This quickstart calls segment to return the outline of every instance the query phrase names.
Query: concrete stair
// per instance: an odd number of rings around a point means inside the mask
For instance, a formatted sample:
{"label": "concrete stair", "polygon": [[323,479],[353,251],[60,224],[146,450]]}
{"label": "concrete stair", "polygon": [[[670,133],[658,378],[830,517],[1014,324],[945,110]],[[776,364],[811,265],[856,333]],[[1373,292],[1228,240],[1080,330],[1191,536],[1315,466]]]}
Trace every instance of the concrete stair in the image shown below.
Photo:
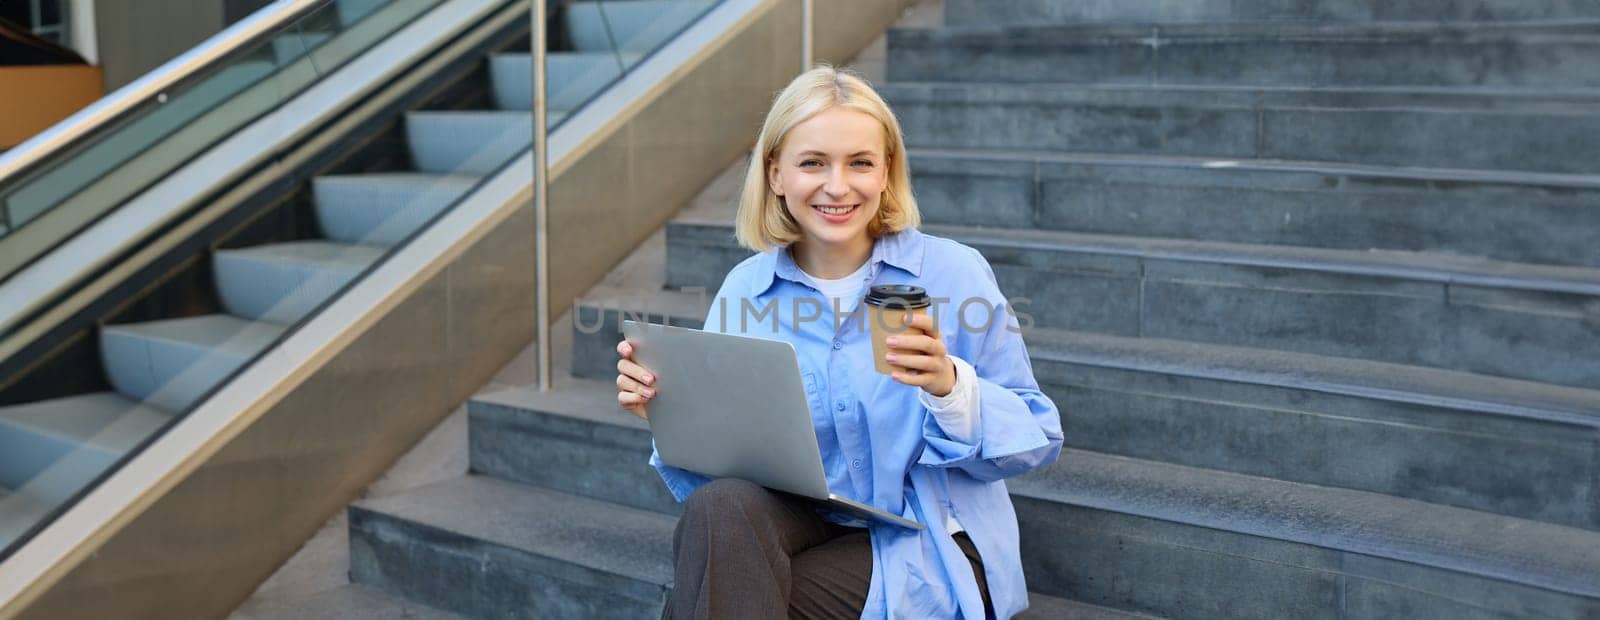
{"label": "concrete stair", "polygon": [[[1034,373],[1044,391],[1070,415],[1063,419],[1069,447],[1327,486],[1358,489],[1599,531],[1600,464],[1593,452],[1593,438],[1600,425],[1600,392],[1427,368],[1270,350],[1036,328],[1027,335]],[[490,397],[473,403],[474,442],[549,445],[536,456],[544,461],[517,469],[516,464],[485,461],[486,473],[554,488],[581,483],[556,472],[558,460],[601,457],[594,448],[571,444],[570,419],[588,417],[582,404],[601,409],[614,395],[615,362],[601,364],[619,338],[620,318],[633,318],[699,328],[704,313],[671,313],[674,300],[621,300],[591,296],[577,311],[590,319],[574,337],[574,360],[596,360],[573,371],[595,382],[572,385],[566,396],[539,399],[550,410],[518,416]],[[636,508],[678,510],[650,474],[639,480],[589,475],[599,493],[624,493]],[[649,450],[649,437],[644,424],[607,430],[607,445],[618,450]],[[1476,455],[1464,463],[1460,454]]]}
{"label": "concrete stair", "polygon": [[1157,23],[1232,22],[1255,21],[1320,22],[1439,22],[1480,21],[1485,22],[1600,18],[1600,6],[1580,0],[1281,0],[1250,2],[1232,0],[1091,0],[1068,2],[1057,0],[944,0],[945,23],[952,26],[1059,23]]}
{"label": "concrete stair", "polygon": [[1593,114],[1600,92],[1467,89],[1375,88],[1316,89],[1271,87],[1032,84],[925,82],[883,84],[879,90],[895,109],[911,148],[1048,150],[1122,154],[1211,157],[1226,160],[1275,159],[1345,162],[1377,165],[1573,173],[1593,173],[1600,145],[1583,137],[1600,128],[1600,115]]}
{"label": "concrete stair", "polygon": [[1025,567],[1032,587],[1085,602],[1172,616],[1256,618],[1311,617],[1385,617],[1397,613],[1405,617],[1585,617],[1597,612],[1599,544],[1595,533],[1391,497],[1150,462],[1069,449],[1055,466],[1017,479],[1011,486],[1022,531]]}
{"label": "concrete stair", "polygon": [[642,617],[658,615],[671,581],[671,516],[481,476],[468,476],[381,500],[357,502],[350,509],[352,581],[395,595],[427,601],[430,605],[477,618]]}
{"label": "concrete stair", "polygon": [[[1588,353],[1600,344],[1591,309],[1600,303],[1600,272],[1590,268],[1539,266],[1435,254],[1341,250],[1083,234],[1079,233],[928,225],[926,231],[971,245],[988,256],[1002,289],[1029,301],[1021,307],[1041,327],[1081,330],[1122,336],[1178,339],[1410,364],[1600,389],[1600,362]],[[668,225],[667,286],[716,289],[726,271],[749,254],[734,242],[730,222],[679,220]]]}
{"label": "concrete stair", "polygon": [[1600,267],[1591,232],[1600,226],[1600,180],[1593,176],[1369,166],[1309,161],[1254,160],[977,149],[915,150],[911,153],[918,202],[926,223],[1044,230],[1357,250],[1382,249],[1474,256],[1510,262]]}
{"label": "concrete stair", "polygon": [[895,82],[1044,82],[1156,84],[1211,84],[1233,86],[1443,86],[1588,87],[1600,85],[1600,77],[1591,69],[1600,57],[1600,20],[1528,24],[1484,23],[1442,24],[1422,22],[1333,25],[1321,23],[1217,23],[1174,25],[1049,25],[892,30],[889,35],[889,79]]}
{"label": "concrete stair", "polygon": [[344,585],[285,603],[260,607],[233,613],[232,620],[388,620],[398,618],[413,620],[466,620],[463,616],[439,610],[401,598],[387,595],[373,589],[356,585]]}
{"label": "concrete stair", "polygon": [[[356,503],[351,509],[352,579],[364,586],[415,598],[474,617],[656,617],[671,586],[671,535],[678,509],[647,463],[650,436],[643,422],[614,409],[614,385],[598,381],[563,380],[562,389],[546,395],[518,389],[487,395],[471,402],[471,448],[473,475],[396,497]],[[1027,618],[1139,618],[1150,617],[1037,594]]]}
{"label": "concrete stair", "polygon": [[[1025,561],[1033,589],[1081,602],[1172,616],[1287,617],[1336,609],[1343,591],[1346,605],[1426,604],[1438,597],[1473,599],[1457,609],[1477,614],[1539,611],[1558,616],[1594,609],[1600,587],[1590,578],[1600,567],[1600,540],[1590,531],[1374,493],[1256,477],[1069,448],[1057,466],[1017,479],[1011,484],[1025,538],[1052,543],[1025,546]],[[456,567],[421,584],[419,575],[365,574],[361,563],[353,564],[360,583],[393,591],[431,590],[444,583],[474,583],[454,597],[463,606],[478,605],[497,578],[481,571],[516,573],[506,555],[521,552],[580,565],[582,578],[545,579],[571,593],[571,606],[583,603],[594,565],[604,559],[621,563],[604,571],[634,580],[623,594],[629,598],[641,578],[639,548],[650,550],[663,575],[669,572],[672,505],[648,464],[648,433],[641,423],[614,408],[614,386],[610,381],[570,379],[551,395],[517,389],[478,398],[471,407],[473,477],[402,499],[352,508],[353,548],[360,554],[432,554],[455,558]],[[392,532],[400,528],[430,528],[425,542]],[[591,608],[561,607],[589,618],[611,615]],[[626,523],[616,534],[594,535],[588,530]],[[636,537],[637,523],[655,523],[659,531]],[[631,551],[593,550],[591,545],[625,544]],[[468,614],[498,618],[503,609],[476,609]],[[483,550],[485,540],[519,549]],[[586,497],[597,490],[611,495],[610,502]],[[411,562],[439,569],[438,559]]]}

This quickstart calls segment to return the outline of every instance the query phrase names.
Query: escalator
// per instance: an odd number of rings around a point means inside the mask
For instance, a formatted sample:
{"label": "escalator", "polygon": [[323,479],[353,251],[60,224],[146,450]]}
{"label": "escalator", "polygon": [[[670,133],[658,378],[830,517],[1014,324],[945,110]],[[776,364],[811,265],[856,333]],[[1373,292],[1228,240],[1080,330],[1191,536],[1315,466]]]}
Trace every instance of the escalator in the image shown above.
{"label": "escalator", "polygon": [[[525,158],[532,137],[528,2],[512,0],[281,0],[0,158],[0,574],[46,528],[125,464],[284,343],[299,329],[456,207],[493,188],[495,178]],[[551,130],[717,4],[714,0],[550,1],[547,105]]]}

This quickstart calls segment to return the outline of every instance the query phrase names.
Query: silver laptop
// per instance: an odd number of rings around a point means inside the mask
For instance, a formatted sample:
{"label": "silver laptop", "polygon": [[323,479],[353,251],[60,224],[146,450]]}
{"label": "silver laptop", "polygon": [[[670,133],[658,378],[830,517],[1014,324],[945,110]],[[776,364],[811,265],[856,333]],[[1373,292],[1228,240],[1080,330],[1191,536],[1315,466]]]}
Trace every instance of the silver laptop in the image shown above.
{"label": "silver laptop", "polygon": [[621,327],[624,337],[634,343],[634,360],[655,374],[657,394],[648,404],[649,423],[661,460],[672,466],[714,477],[740,478],[770,488],[817,500],[842,513],[922,530],[920,523],[829,492],[794,348],[788,342],[730,335],[626,320]]}

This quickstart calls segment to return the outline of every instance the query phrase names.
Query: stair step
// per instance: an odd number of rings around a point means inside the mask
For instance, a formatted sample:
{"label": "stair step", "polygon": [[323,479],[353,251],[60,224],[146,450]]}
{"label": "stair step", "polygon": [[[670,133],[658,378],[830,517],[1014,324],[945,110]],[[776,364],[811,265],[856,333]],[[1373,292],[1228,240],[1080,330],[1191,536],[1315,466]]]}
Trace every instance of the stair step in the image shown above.
{"label": "stair step", "polygon": [[1590,69],[1600,58],[1600,21],[1529,24],[1473,23],[1390,23],[1349,25],[1265,23],[1225,23],[1178,25],[1078,25],[894,29],[888,33],[888,78],[893,81],[1041,82],[1295,86],[1476,86],[1571,87],[1600,85],[1600,76]]}
{"label": "stair step", "polygon": [[[1002,292],[1028,300],[1017,307],[1042,327],[1272,349],[1409,364],[1589,388],[1600,388],[1600,360],[1588,353],[1600,346],[1600,333],[1593,328],[1600,305],[1600,271],[1590,268],[1542,266],[1419,253],[1339,250],[1080,234],[1046,231],[929,226],[924,231],[975,247],[992,263]],[[750,254],[734,242],[730,223],[681,218],[668,224],[668,287],[719,288],[724,273]]]}
{"label": "stair step", "polygon": [[[0,485],[12,489],[25,489],[38,498],[60,501],[68,498],[170,421],[172,417],[169,412],[133,401],[111,391],[51,399],[0,408]],[[62,469],[46,479],[39,477],[52,467]]]}
{"label": "stair step", "polygon": [[1592,232],[1600,227],[1600,176],[1359,166],[1322,162],[1248,160],[970,149],[954,150],[918,149],[909,154],[920,210],[926,223],[1075,231],[1089,233],[1289,245],[1357,250],[1376,249],[1446,252],[1516,262],[1600,267]]}
{"label": "stair step", "polygon": [[[356,584],[471,617],[493,618],[512,617],[657,617],[672,586],[672,535],[676,517],[477,475],[443,482],[401,495],[358,502],[349,509],[351,524],[351,577]],[[1031,593],[1032,608],[1019,618],[1084,618],[1127,619],[1152,617]]]}
{"label": "stair step", "polygon": [[477,396],[469,402],[469,449],[472,472],[672,515],[680,514],[682,509],[647,461],[652,447],[648,423],[617,407],[615,381],[562,377],[552,392],[519,387]]}
{"label": "stair step", "polygon": [[894,108],[910,147],[1052,150],[1127,154],[1199,156],[1229,159],[1269,159],[1347,161],[1378,165],[1580,173],[1597,171],[1600,144],[1577,138],[1600,130],[1600,91],[1589,89],[1558,91],[1467,89],[1304,88],[905,82],[883,84],[878,90]]}
{"label": "stair step", "polygon": [[[547,56],[547,110],[570,111],[577,108],[622,75],[623,69],[637,63],[642,55],[636,53],[620,54],[605,52],[550,52]],[[496,107],[503,110],[532,110],[531,55],[526,53],[500,53],[490,57],[490,71]]]}
{"label": "stair step", "polygon": [[398,245],[459,199],[479,181],[479,177],[414,173],[372,173],[345,175],[327,175],[313,178],[312,185],[317,220],[324,236],[340,243],[385,246]]}
{"label": "stair step", "polygon": [[1600,462],[1595,455],[1593,438],[1600,427],[1600,392],[1408,366],[1275,351],[1036,329],[1026,335],[1036,379],[1063,411],[1067,446],[1171,463],[1379,493],[1591,530],[1600,530]]}
{"label": "stair step", "polygon": [[1056,465],[1008,481],[1018,512],[1025,570],[1033,588],[1085,602],[1161,615],[1248,618],[1386,616],[1397,610],[1428,610],[1428,617],[1586,617],[1600,610],[1600,533],[1368,493],[1308,485],[1066,449]]}
{"label": "stair step", "polygon": [[[1334,591],[1361,592],[1363,604],[1386,604],[1426,596],[1439,603],[1489,609],[1528,604],[1530,609],[1600,609],[1600,586],[1590,578],[1600,567],[1600,533],[1366,492],[1304,484],[1069,449],[1055,466],[1011,481],[1023,534],[1024,559],[1032,589],[1089,603],[1161,615],[1225,617],[1288,617],[1337,609],[1337,600],[1323,600]],[[531,455],[549,446],[587,442],[617,446],[617,430],[637,427],[615,406],[614,389],[594,380],[563,398],[590,401],[590,408],[550,406],[554,395],[509,391],[493,397],[507,420],[523,402],[528,420],[518,429],[502,423],[483,433],[512,433],[496,442]],[[660,480],[644,462],[649,450],[644,429],[632,429],[632,450],[606,450],[606,460],[628,463],[627,481],[613,472],[594,477],[587,472],[596,462],[561,458],[575,449],[563,445],[551,456],[522,463],[544,479],[587,478],[605,493]],[[1242,600],[1247,607],[1230,612],[1229,600]],[[1551,613],[1558,617],[1582,617],[1582,613]],[[633,505],[655,501],[634,495]]]}
{"label": "stair step", "polygon": [[1151,620],[1159,617],[1088,604],[1036,593],[1029,593],[1029,608],[1015,618],[1022,620]]}
{"label": "stair step", "polygon": [[350,507],[351,581],[438,608],[474,617],[499,618],[658,617],[672,578],[671,547],[674,519],[665,515],[486,477],[466,476],[386,498],[359,501]]}
{"label": "stair step", "polygon": [[[1036,379],[1063,410],[1067,446],[1173,463],[1381,493],[1600,531],[1600,463],[1593,451],[1593,437],[1600,424],[1600,391],[1574,388],[1389,363],[1179,341],[1033,328],[1025,334]],[[496,397],[495,406],[568,416],[599,415],[614,422],[627,420],[615,403],[615,333],[623,311],[668,305],[637,300],[590,299],[579,303],[578,313],[593,316],[609,337],[575,341],[574,356],[609,360],[609,369],[596,362],[588,383],[578,379],[561,400],[512,391]],[[538,435],[537,441],[585,442],[587,436],[557,422],[526,423],[528,430],[495,422],[489,440],[534,453],[526,462],[500,457],[493,474],[551,486],[554,479],[596,479],[595,485],[625,486],[620,482],[562,468],[516,435]],[[649,320],[698,328],[704,312],[655,313]],[[637,458],[625,464],[634,486],[648,486],[654,474]],[[624,446],[648,453],[649,437],[641,430]],[[551,460],[582,450],[564,446]]]}
{"label": "stair step", "polygon": [[[426,173],[485,176],[496,171],[517,154],[529,148],[532,134],[531,116],[528,112],[508,111],[413,111],[406,114],[406,135],[416,169]],[[548,120],[552,125],[558,118],[557,112],[551,112]]]}
{"label": "stair step", "polygon": [[412,620],[465,620],[465,617],[385,594],[360,585],[348,584],[305,596],[296,600],[265,606],[240,609],[230,616],[230,620],[387,620],[401,618]]}
{"label": "stair step", "polygon": [[109,380],[118,392],[131,399],[172,412],[183,412],[218,385],[233,372],[277,340],[285,328],[281,325],[259,321],[249,321],[229,315],[214,314],[191,317],[106,326],[100,332],[101,357]]}
{"label": "stair step", "polygon": [[316,240],[277,243],[236,249],[217,250],[213,257],[213,267],[219,297],[229,313],[239,317],[288,325],[293,324],[310,314],[383,256],[387,248]]}
{"label": "stair step", "polygon": [[1447,2],[1375,0],[1315,0],[1291,2],[1239,2],[1235,0],[1127,0],[1084,2],[1064,2],[1060,0],[1010,0],[1003,2],[988,0],[944,0],[945,23],[951,25],[974,25],[1098,23],[1117,23],[1271,21],[1363,22],[1419,21],[1433,22],[1547,20],[1582,18],[1600,18],[1600,4],[1565,0],[1454,0]]}
{"label": "stair step", "polygon": [[715,292],[714,285],[705,293],[666,290],[644,291],[612,290],[597,290],[574,305],[573,354],[570,371],[575,377],[594,378],[615,378],[617,358],[615,347],[621,339],[619,315],[627,314],[625,318],[700,329],[711,302],[709,295]]}
{"label": "stair step", "polygon": [[565,20],[568,33],[576,50],[586,52],[601,52],[648,53],[675,35],[712,5],[713,0],[605,0],[600,2],[586,1],[574,2],[566,7]]}

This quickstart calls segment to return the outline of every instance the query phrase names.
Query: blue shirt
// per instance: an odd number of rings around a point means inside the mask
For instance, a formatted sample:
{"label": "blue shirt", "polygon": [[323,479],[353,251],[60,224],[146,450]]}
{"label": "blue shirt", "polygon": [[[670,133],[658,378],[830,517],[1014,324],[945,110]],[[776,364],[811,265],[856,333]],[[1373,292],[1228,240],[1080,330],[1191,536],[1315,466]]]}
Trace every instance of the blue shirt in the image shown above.
{"label": "blue shirt", "polygon": [[[935,304],[933,314],[949,353],[970,363],[978,371],[980,428],[972,444],[950,439],[918,399],[920,388],[899,383],[875,370],[866,305],[839,317],[785,249],[755,254],[729,272],[708,313],[705,330],[788,341],[796,348],[830,491],[931,526],[919,532],[887,524],[852,523],[870,527],[875,569],[862,618],[983,618],[984,606],[968,561],[942,525],[954,517],[965,528],[983,559],[990,594],[997,616],[1005,619],[1028,607],[1020,557],[1016,517],[1003,479],[1051,463],[1058,457],[1063,439],[1058,409],[1037,387],[1015,315],[997,285],[991,266],[975,249],[910,229],[876,240],[864,279],[871,284],[915,284],[947,302]],[[709,478],[663,464],[655,452],[650,461],[680,503]]]}

